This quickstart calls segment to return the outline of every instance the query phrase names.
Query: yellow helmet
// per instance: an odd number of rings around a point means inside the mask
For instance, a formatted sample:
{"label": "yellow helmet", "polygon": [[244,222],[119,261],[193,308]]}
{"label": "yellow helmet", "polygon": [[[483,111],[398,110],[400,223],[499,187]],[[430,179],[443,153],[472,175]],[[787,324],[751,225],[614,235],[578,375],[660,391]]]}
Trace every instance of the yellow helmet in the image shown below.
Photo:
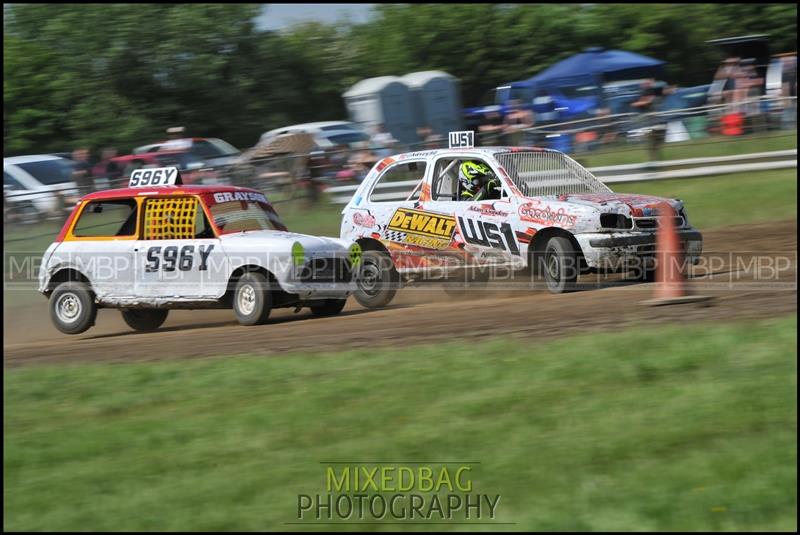
{"label": "yellow helmet", "polygon": [[473,191],[473,189],[482,185],[485,179],[493,175],[491,169],[485,164],[473,161],[464,161],[459,168],[459,181],[463,189],[467,191]]}

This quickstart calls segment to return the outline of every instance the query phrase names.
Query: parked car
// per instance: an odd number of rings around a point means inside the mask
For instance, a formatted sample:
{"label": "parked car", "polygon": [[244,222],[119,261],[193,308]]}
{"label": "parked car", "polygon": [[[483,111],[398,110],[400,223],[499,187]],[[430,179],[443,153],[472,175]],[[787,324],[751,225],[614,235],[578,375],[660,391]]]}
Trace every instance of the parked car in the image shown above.
{"label": "parked car", "polygon": [[307,133],[313,136],[314,141],[320,149],[325,150],[341,145],[347,145],[354,149],[357,144],[370,141],[370,135],[362,127],[355,123],[344,121],[324,121],[298,124],[271,130],[263,134],[260,139],[258,145],[264,145],[269,143],[279,136],[286,134]]}
{"label": "parked car", "polygon": [[360,247],[348,241],[289,232],[263,193],[252,189],[227,186],[183,185],[176,167],[159,169],[143,169],[133,172],[128,187],[92,193],[81,198],[56,239],[45,251],[39,275],[39,291],[49,298],[51,319],[58,330],[67,334],[78,334],[93,326],[98,307],[120,308],[124,321],[134,330],[153,331],[163,324],[170,309],[231,308],[242,325],[264,324],[274,307],[309,308],[314,316],[338,315],[355,286],[354,280],[361,257]]}
{"label": "parked car", "polygon": [[102,177],[112,182],[129,177],[134,170],[150,167],[163,167],[172,166],[176,167],[181,171],[184,183],[216,184],[220,181],[220,173],[196,155],[190,152],[175,150],[155,151],[114,157],[108,160],[100,162],[93,168],[92,172],[95,177]]}
{"label": "parked car", "polygon": [[79,195],[77,185],[72,179],[73,161],[53,155],[30,155],[4,158],[4,197],[7,209],[25,214],[26,221],[34,216],[41,217],[60,216],[65,206],[72,206],[77,200]]}
{"label": "parked car", "polygon": [[201,167],[214,167],[228,165],[235,163],[241,154],[239,150],[223,140],[216,138],[179,138],[142,146],[135,148],[132,154],[137,155],[152,153],[161,153],[165,152],[176,153],[189,153],[193,158],[187,163],[197,165]]}

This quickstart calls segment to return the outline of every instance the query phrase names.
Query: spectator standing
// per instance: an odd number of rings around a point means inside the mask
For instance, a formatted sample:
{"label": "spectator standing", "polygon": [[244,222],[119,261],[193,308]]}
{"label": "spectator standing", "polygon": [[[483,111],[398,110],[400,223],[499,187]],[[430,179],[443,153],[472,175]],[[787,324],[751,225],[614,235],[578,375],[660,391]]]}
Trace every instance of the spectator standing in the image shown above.
{"label": "spectator standing", "polygon": [[632,109],[639,111],[642,114],[640,123],[643,128],[647,129],[647,140],[649,156],[651,161],[655,161],[660,159],[660,150],[665,138],[666,132],[666,126],[661,118],[654,113],[658,110],[661,99],[661,92],[653,79],[648,79],[643,81],[641,87],[642,91],[639,99],[631,104]]}
{"label": "spectator standing", "polygon": [[480,144],[485,146],[489,145],[497,145],[504,131],[503,119],[498,111],[493,111],[486,114],[483,124],[478,127],[479,133]]}
{"label": "spectator standing", "polygon": [[112,161],[118,154],[117,148],[107,147],[101,151],[101,160],[92,169],[93,178],[97,181],[98,179],[108,181],[114,181],[122,178],[124,169],[117,163]]}
{"label": "spectator standing", "polygon": [[73,165],[72,178],[77,185],[81,194],[81,196],[94,191],[94,183],[92,175],[92,167],[89,160],[90,156],[90,152],[88,148],[81,147],[74,150],[72,154]]}
{"label": "spectator standing", "polygon": [[307,167],[308,173],[308,199],[311,206],[316,205],[319,200],[321,192],[324,186],[328,164],[327,159],[323,151],[312,151],[309,155],[309,159]]}
{"label": "spectator standing", "polygon": [[357,151],[351,154],[350,158],[348,160],[348,166],[354,173],[354,179],[360,182],[364,179],[369,171],[378,159],[369,149],[367,142],[359,142]]}
{"label": "spectator standing", "polygon": [[717,70],[714,77],[714,81],[721,86],[720,93],[722,103],[730,104],[735,100],[736,80],[740,76],[739,61],[739,57],[730,57],[723,62]]}
{"label": "spectator standing", "polygon": [[507,145],[514,146],[520,146],[528,144],[529,133],[525,131],[534,126],[534,118],[532,110],[524,109],[518,100],[512,100],[509,104],[510,109],[505,118],[503,124],[505,135],[504,141]]}
{"label": "spectator standing", "polygon": [[373,149],[376,155],[381,158],[390,156],[393,148],[397,142],[397,141],[390,133],[385,131],[383,123],[379,123],[374,128],[374,132],[371,137],[371,140],[373,145]]}
{"label": "spectator standing", "polygon": [[752,117],[760,114],[760,104],[758,100],[762,93],[762,89],[764,85],[764,79],[759,76],[755,68],[755,59],[746,59],[742,61],[742,75],[740,82],[742,86],[743,96],[742,100],[745,101],[744,110],[747,117]]}
{"label": "spectator standing", "polygon": [[425,149],[434,149],[443,148],[444,137],[436,134],[430,126],[427,125],[417,128],[417,135]]}

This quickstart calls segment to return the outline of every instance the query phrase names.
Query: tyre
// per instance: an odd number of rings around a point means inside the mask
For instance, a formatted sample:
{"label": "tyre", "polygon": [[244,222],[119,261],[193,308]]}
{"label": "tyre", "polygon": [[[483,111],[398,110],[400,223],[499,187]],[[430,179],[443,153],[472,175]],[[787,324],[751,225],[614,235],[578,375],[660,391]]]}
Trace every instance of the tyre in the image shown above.
{"label": "tyre", "polygon": [[363,252],[359,274],[357,280],[357,289],[354,295],[359,304],[367,308],[379,308],[387,305],[395,296],[399,283],[399,275],[394,267],[391,257],[385,252],[368,250]]}
{"label": "tyre", "polygon": [[272,306],[272,297],[271,288],[266,277],[260,273],[254,272],[245,272],[238,281],[235,288],[233,298],[233,309],[238,322],[243,325],[258,325],[266,322],[270,314]]}
{"label": "tyre", "polygon": [[128,326],[137,331],[154,331],[163,325],[170,311],[166,309],[124,309],[121,311],[123,319]]}
{"label": "tyre", "polygon": [[548,240],[543,252],[539,254],[541,263],[538,271],[543,274],[547,288],[552,293],[558,294],[576,290],[576,283],[580,269],[578,255],[571,241],[565,237],[555,236]]}
{"label": "tyre", "polygon": [[59,285],[50,296],[49,305],[52,322],[59,331],[66,334],[79,334],[84,332],[94,325],[97,313],[97,307],[94,301],[94,297],[89,287],[85,282],[71,281]]}
{"label": "tyre", "polygon": [[310,306],[312,314],[319,317],[332,316],[339,314],[343,309],[346,304],[347,299],[328,299]]}

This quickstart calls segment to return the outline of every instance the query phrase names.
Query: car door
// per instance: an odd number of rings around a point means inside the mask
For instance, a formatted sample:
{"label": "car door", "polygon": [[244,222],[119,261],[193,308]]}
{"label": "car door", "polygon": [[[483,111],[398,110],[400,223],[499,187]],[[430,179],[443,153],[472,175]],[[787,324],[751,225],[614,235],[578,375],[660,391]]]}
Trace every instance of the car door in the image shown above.
{"label": "car door", "polygon": [[225,291],[227,269],[225,265],[226,259],[220,240],[214,233],[202,204],[196,196],[169,196],[148,197],[143,204],[143,232],[136,246],[136,294],[157,301],[180,301],[207,300],[220,297]]}
{"label": "car door", "polygon": [[[423,193],[427,163],[425,158],[395,161],[383,169],[365,194],[367,202],[351,205],[348,215],[349,221],[343,222],[357,229],[365,230],[362,234],[380,238],[389,250],[398,269],[410,269],[418,266],[421,257],[415,252],[426,248],[431,236],[436,236],[432,232],[426,231],[422,223],[425,214],[419,207],[419,200]],[[398,194],[406,199],[402,201],[387,200],[393,198],[397,198]],[[452,226],[449,231],[452,235]]]}
{"label": "car door", "polygon": [[453,217],[456,222],[456,228],[463,241],[463,262],[469,265],[480,264],[515,265],[519,264],[520,250],[512,224],[514,211],[514,200],[501,181],[502,192],[500,199],[477,201],[462,198],[459,193],[458,178],[459,165],[468,160],[483,163],[493,169],[496,175],[500,176],[497,168],[489,159],[474,155],[465,154],[456,156],[440,156],[434,162],[431,177],[431,200],[425,204],[429,210]]}
{"label": "car door", "polygon": [[130,198],[120,199],[99,199],[86,202],[80,209],[80,213],[49,261],[53,265],[58,265],[75,269],[82,273],[88,278],[95,293],[100,301],[111,301],[122,298],[128,298],[134,295],[134,264],[133,251],[135,247],[138,210],[137,200]]}

